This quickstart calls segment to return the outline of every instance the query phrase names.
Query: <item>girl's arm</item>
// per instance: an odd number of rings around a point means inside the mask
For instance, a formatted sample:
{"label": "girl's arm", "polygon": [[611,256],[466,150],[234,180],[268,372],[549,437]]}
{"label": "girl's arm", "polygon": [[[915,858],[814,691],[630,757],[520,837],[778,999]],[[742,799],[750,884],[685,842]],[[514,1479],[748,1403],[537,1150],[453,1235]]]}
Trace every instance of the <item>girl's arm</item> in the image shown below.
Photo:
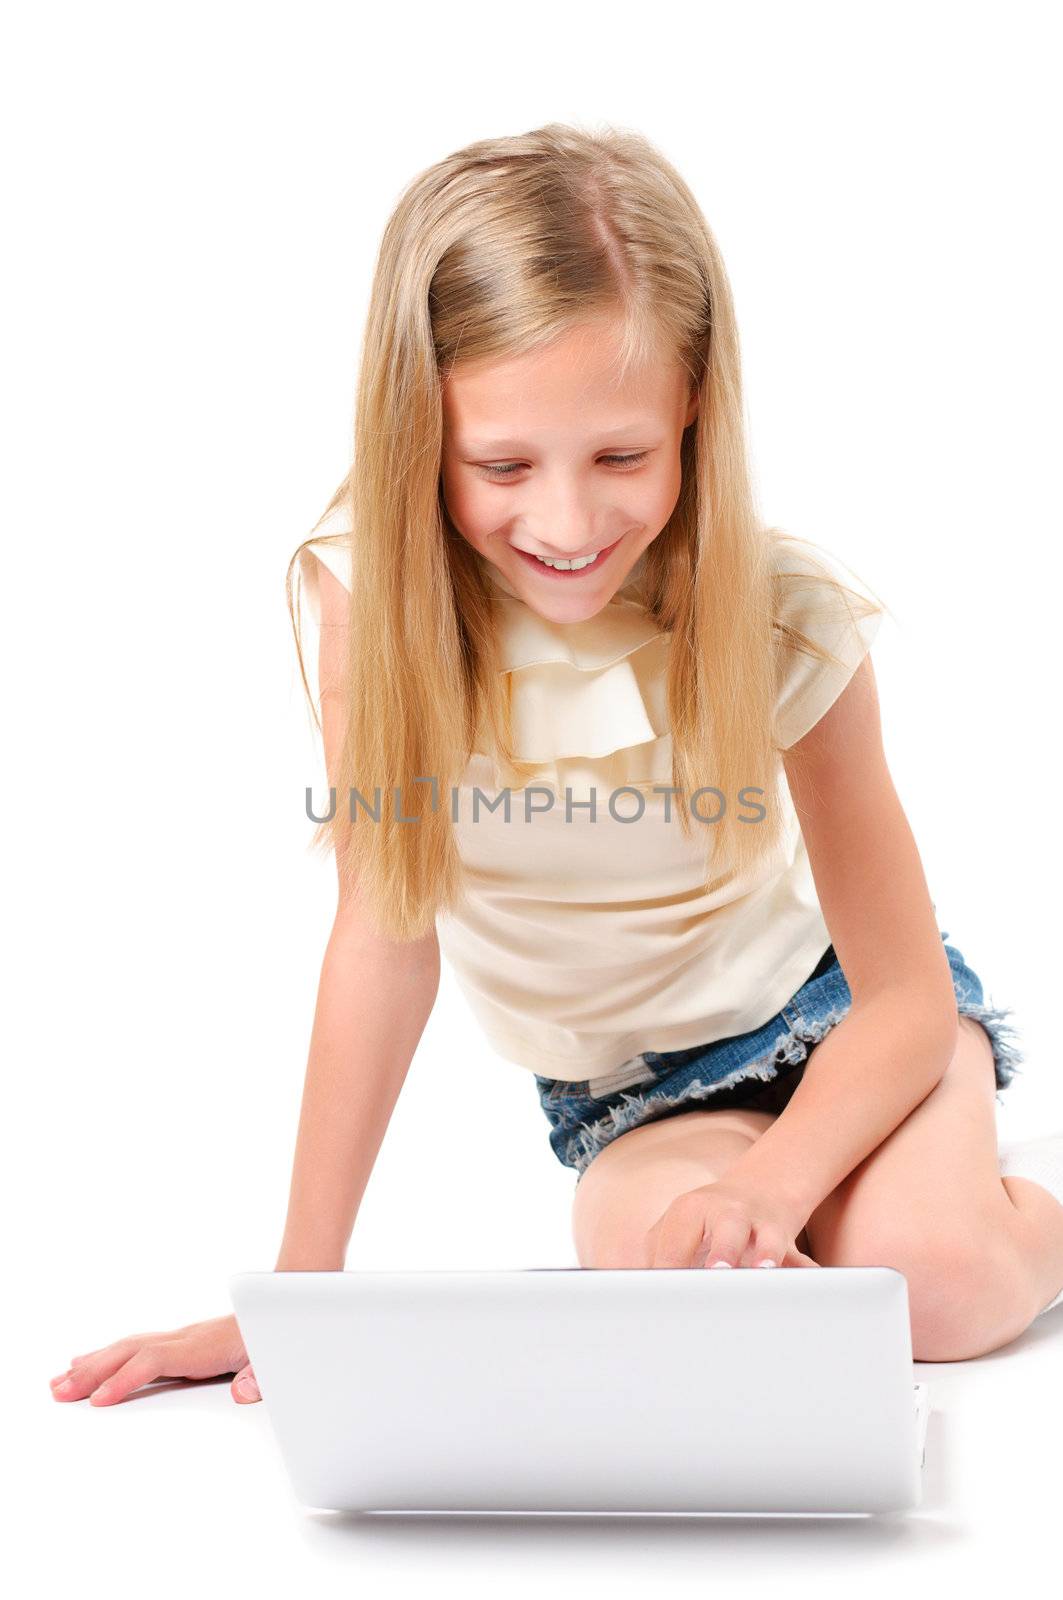
{"label": "girl's arm", "polygon": [[365,926],[356,909],[340,908],[323,959],[298,1129],[287,1219],[275,1270],[341,1270],[361,1199],[417,1045],[434,1003],[439,979],[439,952],[435,929],[422,941],[397,945],[382,940]]}
{"label": "girl's arm", "polygon": [[[362,911],[358,894],[342,895],[322,965],[296,1145],[287,1219],[276,1270],[339,1270],[372,1168],[438,989],[440,960],[435,928],[418,942],[391,941],[378,934]],[[347,590],[322,563],[317,573],[320,610],[318,669],[325,765],[334,784],[346,720],[345,672],[349,599]]]}
{"label": "girl's arm", "polygon": [[877,691],[870,657],[866,657],[843,693],[816,726],[786,753],[785,766],[827,926],[852,996],[850,1012],[814,1049],[803,1077],[786,1109],[725,1176],[786,1197],[803,1224],[822,1200],[922,1102],[944,1076],[956,1046],[958,1019],[955,994],[918,848],[891,778],[883,749]]}

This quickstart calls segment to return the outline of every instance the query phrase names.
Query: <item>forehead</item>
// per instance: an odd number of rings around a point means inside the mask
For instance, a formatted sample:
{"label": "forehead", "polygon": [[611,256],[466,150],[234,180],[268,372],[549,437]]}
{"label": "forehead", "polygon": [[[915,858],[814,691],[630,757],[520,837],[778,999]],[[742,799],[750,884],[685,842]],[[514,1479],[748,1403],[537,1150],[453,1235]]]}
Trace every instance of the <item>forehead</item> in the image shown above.
{"label": "forehead", "polygon": [[507,449],[548,439],[647,429],[669,419],[686,392],[684,368],[678,363],[657,359],[631,369],[621,380],[616,377],[616,342],[605,333],[579,329],[539,351],[456,366],[442,385],[445,429],[465,447]]}

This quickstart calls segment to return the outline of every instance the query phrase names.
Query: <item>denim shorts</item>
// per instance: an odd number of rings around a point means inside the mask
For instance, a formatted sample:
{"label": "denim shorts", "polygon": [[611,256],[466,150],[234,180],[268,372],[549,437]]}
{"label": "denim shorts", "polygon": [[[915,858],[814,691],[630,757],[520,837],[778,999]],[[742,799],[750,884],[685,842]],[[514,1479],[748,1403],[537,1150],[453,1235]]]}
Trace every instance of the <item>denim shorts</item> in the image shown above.
{"label": "denim shorts", "polygon": [[[595,1096],[589,1093],[589,1080],[572,1082],[535,1075],[541,1104],[551,1126],[550,1143],[559,1161],[581,1175],[596,1154],[616,1137],[635,1126],[695,1108],[693,1102],[712,1100],[705,1109],[747,1108],[781,1114],[802,1079],[809,1052],[848,1013],[852,995],[831,944],[809,978],[781,1011],[758,1029],[705,1044],[666,1052],[643,1051],[648,1079],[630,1088]],[[992,1046],[997,1091],[1006,1088],[1025,1058],[1013,1040],[1017,1029],[1007,1020],[1012,1010],[985,1005],[981,980],[941,932],[950,965],[959,1014],[973,1017],[984,1027]]]}

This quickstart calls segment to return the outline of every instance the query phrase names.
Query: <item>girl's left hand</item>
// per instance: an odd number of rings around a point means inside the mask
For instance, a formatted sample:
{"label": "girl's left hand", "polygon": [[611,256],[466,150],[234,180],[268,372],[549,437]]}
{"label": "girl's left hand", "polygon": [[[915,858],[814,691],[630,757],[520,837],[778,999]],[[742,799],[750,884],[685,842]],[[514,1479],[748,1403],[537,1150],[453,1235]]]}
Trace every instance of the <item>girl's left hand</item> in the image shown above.
{"label": "girl's left hand", "polygon": [[807,1219],[794,1214],[783,1202],[767,1194],[754,1196],[742,1187],[724,1179],[678,1195],[646,1234],[646,1265],[653,1268],[712,1267],[719,1261],[733,1267],[750,1267],[768,1263],[774,1266],[819,1267],[819,1263],[798,1249],[795,1242]]}

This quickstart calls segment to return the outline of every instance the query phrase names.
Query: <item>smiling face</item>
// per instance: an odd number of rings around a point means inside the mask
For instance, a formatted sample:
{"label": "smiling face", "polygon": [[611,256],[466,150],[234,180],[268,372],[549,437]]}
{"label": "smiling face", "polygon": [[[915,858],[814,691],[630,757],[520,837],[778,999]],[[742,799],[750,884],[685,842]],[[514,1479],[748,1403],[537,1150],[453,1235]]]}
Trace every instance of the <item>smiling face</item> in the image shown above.
{"label": "smiling face", "polygon": [[[443,496],[454,528],[500,573],[512,591],[540,615],[557,622],[584,620],[599,611],[620,589],[641,554],[667,523],[680,495],[682,433],[697,414],[698,398],[682,365],[657,361],[633,370],[621,384],[612,373],[621,329],[616,321],[601,319],[583,325],[545,349],[516,358],[456,367],[443,386]],[[537,558],[577,563],[590,555],[596,559],[576,570],[559,570]]]}

